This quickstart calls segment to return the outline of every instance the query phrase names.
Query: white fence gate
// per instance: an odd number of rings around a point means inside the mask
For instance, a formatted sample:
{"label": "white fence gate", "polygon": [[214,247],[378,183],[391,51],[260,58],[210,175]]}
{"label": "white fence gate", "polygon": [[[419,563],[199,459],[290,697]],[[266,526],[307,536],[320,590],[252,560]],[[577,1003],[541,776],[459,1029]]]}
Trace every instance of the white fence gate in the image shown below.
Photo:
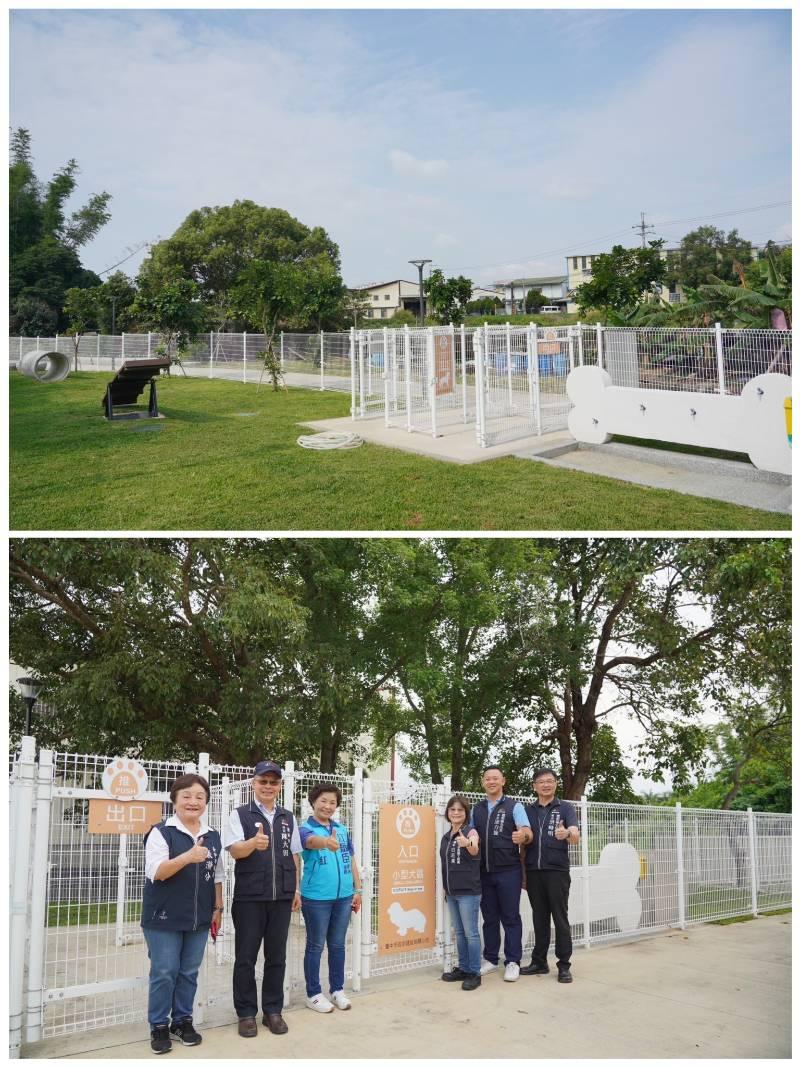
{"label": "white fence gate", "polygon": [[[139,922],[144,878],[144,850],[141,836],[87,833],[88,799],[102,796],[102,772],[112,757],[36,751],[34,738],[25,738],[11,768],[11,897],[9,1002],[12,1056],[19,1056],[21,1043],[146,1019],[148,960]],[[603,804],[582,799],[578,804],[582,840],[571,848],[573,891],[570,903],[574,942],[584,946],[716,918],[750,914],[791,904],[791,815]],[[385,802],[433,805],[440,836],[449,784],[412,783],[404,785],[365,778],[360,768],[351,776],[296,770],[286,763],[281,801],[301,819],[310,811],[305,797],[317,781],[330,781],[342,791],[341,819],[351,828],[364,889],[362,912],[352,920],[347,946],[346,975],[355,991],[376,975],[434,965],[449,967],[453,961],[453,946],[437,862],[435,948],[398,955],[378,956],[379,808]],[[221,830],[234,807],[250,799],[250,767],[214,765],[201,753],[196,764],[140,760],[149,775],[149,791],[143,799],[160,800],[169,813],[169,787],[177,776],[192,769],[208,778],[211,789],[208,823]],[[198,1023],[234,1021],[231,993],[233,952],[232,901],[233,865],[225,853],[225,911],[222,936],[207,951],[201,974],[195,1013]],[[634,890],[641,913],[633,928],[598,890],[606,847],[622,843],[634,847],[640,865]],[[287,1005],[304,996],[302,915],[292,916],[284,991]],[[530,910],[523,899],[522,909],[526,950],[531,948]]]}

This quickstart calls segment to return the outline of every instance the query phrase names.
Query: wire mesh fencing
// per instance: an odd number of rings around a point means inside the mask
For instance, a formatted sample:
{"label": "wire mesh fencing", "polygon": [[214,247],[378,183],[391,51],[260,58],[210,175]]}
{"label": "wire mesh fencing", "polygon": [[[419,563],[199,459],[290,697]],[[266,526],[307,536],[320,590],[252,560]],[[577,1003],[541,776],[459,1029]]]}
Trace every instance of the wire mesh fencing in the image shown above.
{"label": "wire mesh fencing", "polygon": [[[143,835],[89,832],[88,802],[103,795],[103,775],[112,757],[39,751],[28,737],[11,762],[11,851],[10,1006],[12,1051],[25,1042],[145,1019],[149,962],[140,924],[145,872]],[[569,850],[571,865],[570,917],[575,945],[611,942],[689,924],[768,911],[791,905],[791,815],[598,803],[584,799],[576,803],[581,837]],[[308,789],[319,781],[335,784],[343,796],[337,817],[351,832],[363,885],[362,911],[351,922],[346,951],[346,977],[356,990],[377,976],[452,962],[453,945],[437,856],[435,937],[433,947],[387,955],[380,954],[378,935],[381,866],[380,811],[383,804],[418,805],[434,809],[437,843],[446,828],[443,816],[450,783],[372,781],[359,769],[351,775],[302,770],[286,764],[280,801],[301,821],[309,814]],[[209,825],[223,832],[232,811],[252,798],[252,771],[250,767],[213,764],[201,753],[196,762],[140,760],[149,777],[144,799],[161,803],[162,816],[170,813],[169,790],[176,777],[190,769],[206,776],[210,784]],[[197,1021],[227,1022],[233,1018],[231,995],[234,942],[230,909],[234,884],[234,862],[223,853],[225,915],[222,934],[208,949],[201,969],[197,1005]],[[301,912],[291,921],[284,992],[287,1005],[304,995],[303,957],[306,939]],[[521,903],[525,952],[533,947],[531,911],[524,894]],[[519,796],[522,804],[533,805],[535,797]],[[467,793],[474,803],[482,793]]]}

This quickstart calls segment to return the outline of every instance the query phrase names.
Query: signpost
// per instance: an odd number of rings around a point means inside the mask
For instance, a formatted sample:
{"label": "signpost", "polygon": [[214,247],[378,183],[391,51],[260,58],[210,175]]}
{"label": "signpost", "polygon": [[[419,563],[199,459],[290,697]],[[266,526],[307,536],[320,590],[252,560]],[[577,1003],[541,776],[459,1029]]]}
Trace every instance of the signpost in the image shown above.
{"label": "signpost", "polygon": [[379,816],[379,835],[380,847],[378,909],[379,913],[378,936],[378,951],[381,956],[434,948],[436,935],[435,870],[436,857],[435,832],[435,815],[432,807],[411,805],[387,804],[381,806]]}

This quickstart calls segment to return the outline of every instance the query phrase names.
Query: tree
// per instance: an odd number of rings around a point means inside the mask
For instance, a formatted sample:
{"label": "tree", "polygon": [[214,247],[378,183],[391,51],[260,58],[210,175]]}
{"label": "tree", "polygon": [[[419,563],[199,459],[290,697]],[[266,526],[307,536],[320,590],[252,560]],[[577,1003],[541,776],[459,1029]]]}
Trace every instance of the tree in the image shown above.
{"label": "tree", "polygon": [[355,328],[359,328],[359,322],[367,317],[366,313],[370,309],[371,305],[368,294],[361,290],[355,289],[351,289],[346,292],[343,303],[343,310],[347,318],[347,326],[351,325]]}
{"label": "tree", "polygon": [[577,288],[574,295],[581,313],[591,309],[597,309],[607,314],[612,311],[622,312],[637,307],[647,295],[652,295],[665,277],[666,265],[660,254],[663,241],[650,241],[647,249],[628,249],[616,244],[609,253],[595,257],[592,264],[592,278]]}
{"label": "tree", "polygon": [[503,306],[502,301],[498,298],[485,297],[478,300],[471,301],[467,304],[466,311],[468,315],[483,315],[488,316],[495,315]]}
{"label": "tree", "polygon": [[669,258],[665,281],[669,284],[677,284],[694,289],[711,282],[717,277],[730,278],[734,263],[747,264],[752,258],[752,248],[750,242],[739,237],[736,228],[727,233],[711,225],[701,226],[687,234],[681,240],[680,251]]}
{"label": "tree", "polygon": [[206,207],[191,212],[171,237],[154,245],[139,271],[138,282],[152,290],[157,285],[181,279],[194,281],[198,287],[199,298],[208,310],[209,319],[220,327],[234,325],[255,327],[256,323],[246,319],[236,322],[233,293],[243,282],[249,270],[262,263],[297,267],[322,255],[339,272],[339,249],[321,227],[309,228],[282,209],[262,207],[249,200],[237,201],[228,206]]}
{"label": "tree", "polygon": [[163,335],[162,348],[165,354],[173,355],[179,364],[181,355],[191,341],[203,330],[205,323],[205,310],[199,300],[199,288],[195,282],[185,279],[158,284],[149,279],[141,287],[131,307],[131,313],[142,325]]}
{"label": "tree", "polygon": [[458,324],[463,322],[473,288],[472,281],[462,276],[446,278],[439,268],[433,270],[423,284],[424,291],[429,305],[440,322]]}
{"label": "tree", "polygon": [[73,338],[74,352],[74,370],[78,371],[78,353],[81,336],[92,327],[96,327],[97,317],[97,288],[84,289],[76,288],[70,288],[65,292],[64,313],[68,321],[67,333]]}
{"label": "tree", "polygon": [[97,317],[98,332],[105,334],[114,334],[129,330],[135,325],[132,313],[137,294],[137,290],[132,280],[123,271],[115,271],[96,291]]}
{"label": "tree", "polygon": [[[83,751],[122,752],[180,759],[204,749],[221,762],[253,763],[265,755],[331,771],[341,768],[344,755],[366,756],[360,739],[375,715],[391,712],[391,698],[382,690],[387,673],[397,668],[394,658],[382,667],[375,652],[383,646],[373,613],[375,592],[394,544],[352,539],[133,539],[119,540],[15,540],[10,553],[13,657],[41,676],[54,714],[36,725],[39,742]],[[19,737],[23,713],[13,711],[12,736]]]}
{"label": "tree", "polygon": [[31,331],[31,308],[47,308],[46,318],[55,317],[55,326],[58,331],[67,327],[62,311],[65,292],[70,287],[87,288],[100,282],[94,272],[83,270],[77,250],[92,239],[111,217],[108,208],[110,194],[106,192],[92,195],[85,205],[67,215],[66,204],[77,186],[78,163],[72,158],[45,184],[39,182],[34,172],[29,131],[20,127],[12,133],[10,152],[9,185],[9,285],[12,321],[18,329]]}
{"label": "tree", "polygon": [[540,290],[532,289],[526,294],[525,301],[525,311],[529,313],[536,312],[540,308],[548,304],[548,299],[542,294]]}

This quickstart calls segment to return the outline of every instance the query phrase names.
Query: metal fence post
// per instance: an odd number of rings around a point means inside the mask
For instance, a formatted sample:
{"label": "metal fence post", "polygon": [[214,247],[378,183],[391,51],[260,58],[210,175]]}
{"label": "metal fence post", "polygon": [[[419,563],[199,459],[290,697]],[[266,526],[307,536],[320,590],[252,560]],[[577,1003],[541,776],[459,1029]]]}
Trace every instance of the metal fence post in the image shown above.
{"label": "metal fence post", "polygon": [[242,379],[243,383],[246,383],[247,379],[247,331],[245,330],[242,336],[242,347],[243,358]]}
{"label": "metal fence post", "polygon": [[486,447],[486,436],[484,390],[485,371],[484,362],[484,345],[483,340],[485,336],[479,327],[473,337],[473,348],[475,360],[476,402],[476,438],[480,447]]}
{"label": "metal fence post", "polygon": [[714,328],[715,334],[716,359],[718,372],[719,390],[720,394],[726,394],[726,383],[725,376],[722,331],[721,323],[717,322]]}
{"label": "metal fence post", "polygon": [[214,342],[213,344],[214,331],[211,329],[209,336],[209,378],[213,380],[214,349]]}
{"label": "metal fence post", "polygon": [[101,336],[98,332],[96,339],[96,365],[99,370],[100,362]]}
{"label": "metal fence post", "polygon": [[538,348],[538,326],[535,322],[531,323],[532,343],[532,349],[530,361],[533,380],[533,386],[535,402],[535,416],[537,431],[537,435],[541,436],[543,432],[542,422],[541,401],[541,385],[539,361]]}
{"label": "metal fence post", "polygon": [[351,418],[355,420],[356,414],[356,372],[355,349],[355,327],[350,327],[350,354],[351,376]]}
{"label": "metal fence post", "polygon": [[597,364],[599,368],[603,369],[603,329],[602,325],[598,323],[596,326],[597,354]]}
{"label": "metal fence post", "polygon": [[320,376],[321,380],[320,387],[320,391],[325,391],[324,374],[324,331],[320,330]]}
{"label": "metal fence post", "polygon": [[281,331],[280,340],[280,364],[282,370],[284,366],[284,333],[285,332]]}
{"label": "metal fence post", "polygon": [[[222,935],[218,937],[214,944],[215,954],[215,961],[218,966],[223,963],[224,956],[223,945],[228,929],[228,924],[232,922],[230,915],[230,902],[225,894],[223,901],[223,911],[224,923]],[[221,781],[220,795],[221,805],[221,820],[223,824],[229,817],[231,810],[231,787],[230,776],[224,775]],[[223,887],[226,886],[229,866],[232,861],[227,850],[223,849],[221,860],[223,868]]]}
{"label": "metal fence post", "polygon": [[412,412],[411,369],[411,349],[410,330],[407,323],[404,328],[404,366],[405,382],[406,404],[406,426],[407,432],[412,432],[413,427]]}
{"label": "metal fence post", "polygon": [[577,326],[578,348],[578,354],[579,366],[583,366],[584,361],[583,356],[583,329],[582,325],[579,321],[576,325]]}
{"label": "metal fence post", "polygon": [[[435,867],[436,875],[437,944],[442,950],[442,968],[443,973],[452,969],[452,927],[450,921],[449,910],[445,898],[445,889],[441,876],[441,865],[437,862]],[[444,816],[444,810],[448,797],[452,794],[451,775],[445,775],[443,784],[438,787],[439,793],[439,802],[435,804],[436,843],[439,842],[448,828],[448,823]],[[441,941],[439,934],[441,930]]]}
{"label": "metal fence post", "polygon": [[150,358],[151,354],[151,338],[152,336],[151,331],[148,331],[147,338],[147,357]]}
{"label": "metal fence post", "polygon": [[755,824],[754,814],[752,808],[748,806],[747,811],[751,882],[751,892],[752,912],[754,916],[758,916],[758,885],[757,854]]}
{"label": "metal fence post", "polygon": [[588,801],[585,794],[580,798],[581,824],[581,854],[583,885],[583,922],[585,947],[590,949],[591,941],[590,879],[589,865],[590,861],[589,846],[589,832]]}
{"label": "metal fence post", "polygon": [[[363,787],[363,768],[356,766],[353,783],[353,837],[356,844],[356,854],[355,861],[358,867],[359,875],[362,875],[362,847],[364,816],[363,807],[364,800]],[[357,993],[361,991],[362,951],[362,931],[364,895],[362,890],[362,909],[353,915],[352,926],[351,955],[352,959],[352,990]]]}
{"label": "metal fence post", "polygon": [[125,333],[124,330],[121,334],[121,364],[125,362]]}
{"label": "metal fence post", "polygon": [[[365,390],[366,386],[364,360],[365,348],[368,348],[368,343],[365,339],[365,331],[362,330],[358,343],[359,388],[359,413],[362,418],[365,416]],[[367,359],[369,359],[369,353],[367,349]]]}
{"label": "metal fence post", "polygon": [[461,363],[462,395],[462,411],[464,424],[468,422],[467,411],[467,384],[466,361],[466,332],[463,322],[460,327]]}
{"label": "metal fence post", "polygon": [[47,916],[46,915],[49,862],[50,821],[53,775],[53,752],[48,750],[40,752],[38,765],[30,908],[30,936],[29,945],[25,1042],[40,1041],[43,1018],[43,995]]}
{"label": "metal fence post", "polygon": [[[284,764],[283,783],[283,803],[290,811],[294,812],[295,788],[295,766],[294,761],[287,760]],[[291,1005],[292,979],[291,968],[287,966],[285,970],[283,987],[284,995],[284,1003],[287,1008]]]}
{"label": "metal fence post", "polygon": [[128,865],[127,848],[128,834],[120,834],[118,844],[116,916],[115,927],[115,943],[118,948],[125,944],[124,930],[127,872]]}
{"label": "metal fence post", "polygon": [[678,927],[685,930],[686,924],[685,889],[684,876],[683,834],[682,817],[682,803],[676,803],[675,811],[676,825],[676,865],[677,885]]}
{"label": "metal fence post", "polygon": [[20,1052],[24,1003],[24,981],[28,907],[28,881],[31,859],[30,855],[36,767],[35,762],[35,738],[22,737],[19,759],[11,786],[13,823],[10,831],[15,843],[14,862],[11,872],[11,909],[9,939],[9,982],[10,1058],[19,1058]]}
{"label": "metal fence post", "polygon": [[361,851],[357,854],[361,865],[362,885],[361,972],[362,981],[370,978],[370,959],[372,948],[372,921],[373,901],[376,885],[375,873],[372,863],[373,830],[375,809],[372,792],[372,781],[368,778],[363,781],[363,826],[361,842],[356,841],[356,847]]}
{"label": "metal fence post", "polygon": [[426,338],[426,348],[428,371],[428,391],[429,403],[431,414],[431,433],[434,438],[438,436],[437,428],[436,395],[437,378],[436,374],[435,351],[434,334],[433,327],[428,327]]}
{"label": "metal fence post", "polygon": [[388,328],[382,327],[383,351],[383,371],[384,393],[384,422],[386,427],[390,426],[389,379],[388,367],[389,355],[388,349],[389,333]]}

